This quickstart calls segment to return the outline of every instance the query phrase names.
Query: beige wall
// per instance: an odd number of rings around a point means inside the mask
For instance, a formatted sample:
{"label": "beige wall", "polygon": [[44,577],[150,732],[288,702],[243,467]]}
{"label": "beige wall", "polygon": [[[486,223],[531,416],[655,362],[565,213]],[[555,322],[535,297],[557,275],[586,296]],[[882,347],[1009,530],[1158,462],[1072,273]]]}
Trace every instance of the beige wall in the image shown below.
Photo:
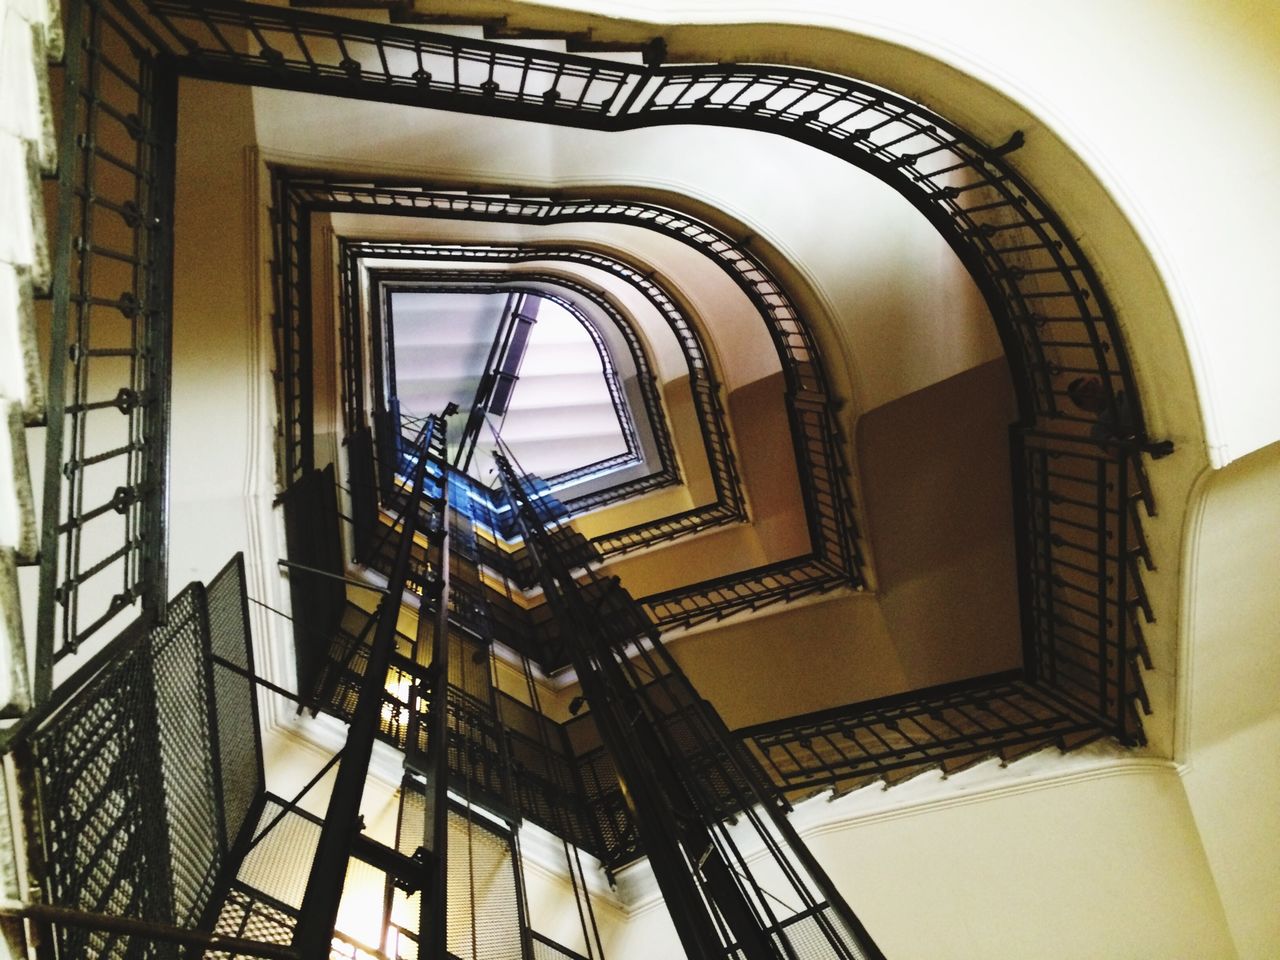
{"label": "beige wall", "polygon": [[867,537],[873,552],[880,602],[885,622],[911,685],[919,686],[1016,667],[1021,661],[1009,456],[1008,427],[1017,417],[1006,364],[1000,359],[947,380],[867,414],[856,425]]}
{"label": "beige wall", "polygon": [[[1235,956],[1220,903],[1177,772],[1167,766],[1050,782],[1021,789],[968,797],[959,790],[952,799],[911,810],[856,819],[842,827],[799,829],[888,957],[898,960],[987,958],[1128,960],[1224,960]],[[820,799],[808,803],[816,821],[826,812]],[[811,810],[802,808],[795,816],[802,823]]]}
{"label": "beige wall", "polygon": [[1013,668],[1021,664],[1013,537],[1007,427],[1016,415],[1004,361],[995,361],[879,408],[859,420],[857,440],[862,472],[864,537],[876,556],[877,593],[852,594],[776,610],[672,641],[672,650],[701,692],[716,705],[732,728]]}
{"label": "beige wall", "polygon": [[816,602],[779,607],[747,619],[668,641],[669,649],[700,693],[713,704],[731,729],[900,692],[911,684],[879,603],[869,594],[848,593]]}
{"label": "beige wall", "polygon": [[248,88],[184,81],[181,87],[175,211],[175,246],[171,500],[171,578],[175,588],[192,579],[208,580],[231,554],[247,545],[246,496],[271,493],[255,474],[255,457],[264,441],[270,440],[274,417],[259,423],[254,418],[275,408],[274,397],[260,397],[257,310],[253,297],[255,270],[246,152],[254,142],[252,97]]}
{"label": "beige wall", "polygon": [[[1031,6],[1012,0],[986,5],[981,16],[945,0],[908,4],[819,0],[799,6],[778,0],[745,7],[733,0],[545,0],[541,3],[498,3],[509,25],[593,30],[598,38],[644,40],[661,32],[675,61],[793,63],[857,76],[917,99],[995,145],[1019,128],[1029,135],[1013,164],[1068,217],[1068,225],[1095,259],[1133,345],[1142,385],[1160,389],[1149,410],[1156,430],[1198,445],[1205,434],[1214,463],[1220,465],[1280,438],[1280,383],[1272,369],[1280,289],[1240,281],[1243,276],[1266,277],[1280,245],[1280,194],[1264,175],[1280,155],[1280,131],[1271,120],[1280,108],[1280,77],[1273,68],[1280,45],[1280,8],[1267,0],[1241,0],[1225,5],[1208,0],[1139,0],[1119,6],[1106,0],[1073,3],[1068,17],[1054,5]],[[451,13],[493,11],[495,0],[457,0]],[[1197,117],[1194,136],[1183,136],[1188,115]],[[1235,146],[1226,160],[1221,145]],[[1080,51],[1090,51],[1083,70]]]}
{"label": "beige wall", "polygon": [[1280,714],[1277,710],[1280,668],[1280,522],[1280,444],[1274,444],[1209,477],[1188,529],[1189,570],[1186,585],[1187,654],[1184,667],[1188,698],[1180,705],[1186,768],[1183,780],[1240,955],[1250,960],[1274,957],[1280,950],[1280,765]]}

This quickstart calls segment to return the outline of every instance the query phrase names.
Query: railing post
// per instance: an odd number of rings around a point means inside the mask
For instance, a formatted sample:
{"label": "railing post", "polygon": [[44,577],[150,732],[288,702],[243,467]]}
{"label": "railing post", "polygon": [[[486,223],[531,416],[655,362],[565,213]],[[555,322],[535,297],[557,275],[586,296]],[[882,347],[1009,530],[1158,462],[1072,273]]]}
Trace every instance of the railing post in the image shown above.
{"label": "railing post", "polygon": [[395,645],[396,627],[423,497],[430,435],[436,430],[443,430],[443,421],[432,418],[418,438],[418,458],[412,474],[411,493],[404,509],[400,541],[387,592],[378,607],[378,621],[354,714],[307,883],[292,944],[302,960],[328,960],[351,847],[360,831],[359,809],[378,726],[387,675]]}
{"label": "railing post", "polygon": [[602,740],[614,762],[622,793],[634,821],[682,945],[693,960],[712,960],[726,955],[721,926],[727,924],[745,960],[775,960],[781,955],[752,916],[752,909],[699,815],[696,805],[670,764],[657,731],[618,662],[601,618],[590,610],[555,551],[536,511],[505,457],[497,455],[500,479],[511,501],[525,542],[544,582],[544,591],[555,612]]}
{"label": "railing post", "polygon": [[[419,934],[423,960],[448,960],[447,943],[447,870],[449,754],[449,526],[448,517],[449,467],[446,458],[441,457],[441,494],[439,505],[440,526],[428,534],[439,555],[436,581],[427,588],[434,592],[435,609],[432,624],[431,696],[428,714],[427,788],[431,793],[431,821],[426,826],[431,839],[429,875],[420,896]],[[424,614],[427,597],[424,592]]]}

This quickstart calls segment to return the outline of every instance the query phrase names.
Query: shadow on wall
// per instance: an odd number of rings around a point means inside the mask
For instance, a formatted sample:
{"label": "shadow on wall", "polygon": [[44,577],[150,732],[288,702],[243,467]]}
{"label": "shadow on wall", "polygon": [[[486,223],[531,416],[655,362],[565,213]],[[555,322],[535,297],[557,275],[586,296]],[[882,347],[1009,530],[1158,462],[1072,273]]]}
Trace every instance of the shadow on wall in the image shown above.
{"label": "shadow on wall", "polygon": [[864,500],[862,511],[876,572],[882,613],[911,687],[935,684],[1017,667],[1021,658],[1007,426],[1016,419],[1016,408],[1007,366],[1000,358],[868,412],[857,423],[857,445]]}

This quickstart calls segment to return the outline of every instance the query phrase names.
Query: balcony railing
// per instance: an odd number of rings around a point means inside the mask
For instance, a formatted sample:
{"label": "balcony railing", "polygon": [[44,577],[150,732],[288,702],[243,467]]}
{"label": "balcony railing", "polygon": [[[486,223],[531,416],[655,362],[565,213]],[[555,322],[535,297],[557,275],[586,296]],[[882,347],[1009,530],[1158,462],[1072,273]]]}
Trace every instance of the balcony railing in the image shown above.
{"label": "balcony railing", "polygon": [[825,788],[845,792],[875,781],[894,783],[934,768],[947,774],[994,757],[1007,762],[1025,753],[1051,746],[1069,749],[1106,735],[1108,727],[1054,694],[1026,681],[1019,670],[765,723],[735,731],[754,751],[778,788],[795,799]]}
{"label": "balcony railing", "polygon": [[[599,353],[603,377],[625,446],[625,452],[605,460],[586,464],[573,471],[548,477],[546,482],[553,486],[562,486],[581,476],[587,476],[643,462],[643,455],[635,423],[624,395],[619,376],[600,333],[574,301],[536,286],[524,286],[505,275],[470,271],[377,269],[368,271],[369,284],[377,293],[376,302],[391,292],[456,293],[522,293],[555,303],[579,321]],[[672,473],[674,461],[664,419],[660,419],[654,424],[654,432],[663,437],[662,456],[657,473],[659,478],[649,489],[675,482]],[[649,379],[641,382],[646,412],[661,409],[647,360],[642,353],[631,354],[637,368],[643,370]],[[534,275],[521,276],[523,283],[545,282],[568,287],[553,277]],[[374,311],[375,322],[381,321],[384,310]],[[597,306],[615,314],[600,301]],[[638,348],[639,342],[632,333],[632,341]],[[392,323],[392,318],[386,317],[385,322]]]}
{"label": "balcony railing", "polygon": [[[411,184],[352,181],[301,175],[289,178],[290,192],[318,211],[547,223],[593,220],[630,223],[663,232],[711,256],[761,309],[786,374],[793,444],[814,552],[811,556],[772,565],[790,580],[808,579],[805,594],[860,583],[860,559],[841,445],[833,439],[837,435],[814,339],[784,293],[763,264],[716,229],[671,210],[642,204],[500,198],[436,192]],[[651,527],[657,540],[704,528],[710,519],[694,513],[619,533],[604,543],[615,550],[636,538],[646,542]],[[744,592],[751,594],[756,605],[795,594],[770,589],[753,570],[743,578]],[[689,603],[704,609],[726,595],[722,578],[688,590]],[[713,476],[737,476],[730,447],[708,444]],[[694,355],[690,359],[692,383],[706,385],[706,405],[718,402],[710,369]],[[702,616],[702,610],[683,612],[668,604],[675,617]],[[723,616],[746,607],[735,605],[725,608]],[[682,619],[662,622],[674,626]]]}
{"label": "balcony railing", "polygon": [[[1009,358],[1031,454],[1016,456],[1025,632],[1039,679],[1082,690],[1084,664],[1053,669],[1056,651],[1090,628],[1094,665],[1090,709],[1108,717],[1125,739],[1139,737],[1130,713],[1143,694],[1127,671],[1144,654],[1133,611],[1149,618],[1133,553],[1142,543],[1136,503],[1150,513],[1139,456],[1153,450],[1115,312],[1073,234],[1010,163],[1021,135],[993,148],[919,105],[869,84],[816,71],[767,65],[635,66],[252,4],[166,0],[71,0],[68,14],[50,350],[49,409],[36,697],[48,698],[54,662],[138,604],[157,615],[164,602],[164,495],[174,112],[177,74],[605,129],[672,123],[710,123],[766,131],[812,145],[865,169],[898,190],[940,231],[969,270],[990,306]],[[446,215],[643,221],[719,256],[768,319],[795,401],[828,399],[813,340],[785,294],[746,245],[678,214],[630,204],[428,197],[419,191],[405,205]],[[291,479],[308,463],[308,382],[297,366],[283,371],[284,477]],[[282,274],[277,292],[281,355],[301,350],[308,271]],[[830,489],[810,499],[822,515],[810,522],[815,536],[842,529],[857,568],[840,463],[815,473]],[[825,589],[834,582],[836,552],[815,545],[815,564],[792,563],[784,575]],[[725,584],[712,584],[705,594],[670,598],[673,623],[706,616]],[[1109,465],[1092,473],[1043,469],[1042,453],[1077,465],[1090,443],[1092,457]],[[1072,405],[1069,383],[1094,378],[1102,397],[1099,411]],[[1064,526],[1111,546],[1084,564]],[[91,556],[84,553],[83,531],[106,522],[115,525]],[[755,581],[747,605],[796,591]],[[1123,503],[1084,520],[1077,502],[1110,504],[1117,489]],[[1122,435],[1123,443],[1097,442],[1098,429]],[[282,223],[294,222],[287,204],[276,204]],[[1047,513],[1054,503],[1071,507],[1071,515]],[[1078,606],[1096,612],[1092,629]],[[306,250],[289,254],[302,267]]]}

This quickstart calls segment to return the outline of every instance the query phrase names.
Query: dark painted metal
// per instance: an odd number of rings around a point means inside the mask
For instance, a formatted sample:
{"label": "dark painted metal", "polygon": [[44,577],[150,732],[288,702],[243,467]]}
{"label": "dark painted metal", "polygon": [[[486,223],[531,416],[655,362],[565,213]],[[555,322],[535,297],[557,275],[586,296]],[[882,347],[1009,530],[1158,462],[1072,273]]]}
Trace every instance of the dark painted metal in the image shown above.
{"label": "dark painted metal", "polygon": [[346,864],[359,828],[359,807],[378,725],[383,691],[395,641],[396,620],[406,587],[414,535],[419,525],[418,517],[425,490],[428,438],[443,428],[443,421],[433,420],[424,428],[416,446],[417,459],[411,481],[412,496],[406,505],[390,592],[379,604],[378,622],[356,712],[353,716],[306,888],[292,945],[304,960],[327,960],[345,877]]}
{"label": "dark painted metal", "polygon": [[[423,960],[448,960],[447,937],[448,826],[450,763],[449,633],[450,545],[448,514],[450,475],[442,420],[436,452],[442,472],[437,513],[441,521],[428,537],[438,557],[435,582],[430,585],[434,607],[432,623],[431,698],[428,715],[429,745],[426,774],[428,778],[427,788],[432,795],[430,828],[432,861],[429,879],[420,899],[419,926],[420,944],[425,947]],[[427,619],[424,610],[420,612],[420,626]]]}
{"label": "dark painted metal", "polygon": [[[525,539],[544,578],[544,590],[564,627],[575,668],[604,745],[615,762],[623,792],[687,953],[700,957],[716,941],[748,958],[798,957],[771,904],[723,820],[741,812],[790,887],[806,907],[818,911],[814,918],[834,956],[854,957],[840,928],[822,909],[833,911],[857,942],[862,956],[880,957],[869,936],[785,818],[785,809],[756,767],[688,681],[641,610],[615,580],[599,580],[588,571],[585,585],[565,565],[547,528],[556,515],[531,497],[505,457],[497,458],[504,489],[517,507]],[[697,899],[672,900],[691,878],[697,891]]]}
{"label": "dark painted metal", "polygon": [[[662,784],[653,763],[658,748],[652,742],[653,733],[634,716],[630,727],[616,712],[615,692],[624,688],[609,650],[593,656],[575,648],[575,663],[585,696],[593,705],[593,717],[618,766],[619,783],[633,819],[638,823],[646,852],[685,952],[697,960],[710,960],[723,954],[722,944],[682,848],[680,828],[671,805],[673,794]],[[543,574],[547,599],[557,598],[559,619],[572,631],[581,631],[581,644],[598,623],[585,609],[577,595],[564,587],[565,570],[553,575],[554,558],[540,554],[537,538],[542,530],[542,521],[504,456],[496,457],[503,486],[516,510],[527,544],[535,553],[535,562]],[[755,960],[759,954],[749,954],[749,960]]]}
{"label": "dark painted metal", "polygon": [[[831,440],[834,416],[825,410],[826,395],[817,348],[786,295],[762,263],[715,229],[674,211],[631,202],[623,204],[582,201],[511,200],[435,193],[413,184],[352,182],[302,176],[291,180],[291,189],[305,196],[314,209],[453,218],[511,220],[522,222],[569,222],[594,219],[631,223],[661,231],[712,256],[762,311],[767,320],[789,383],[794,387],[793,406],[805,409],[791,414],[794,429],[804,436],[793,440],[801,482],[820,485],[805,501],[824,513],[810,521],[811,536],[841,535],[849,545],[825,544],[810,556],[747,572],[742,578],[719,578],[656,597],[651,611],[663,626],[690,625],[775,602],[845,586],[859,577],[840,564],[860,563],[840,447]],[[712,475],[735,474],[727,444],[722,451],[708,447],[708,454],[726,461],[713,460]]]}
{"label": "dark painted metal", "polygon": [[[673,329],[688,326],[679,310],[651,279],[610,257],[590,251],[558,250],[539,247],[535,251],[512,247],[462,247],[443,245],[381,243],[344,240],[340,242],[340,264],[345,286],[356,286],[356,293],[347,299],[343,320],[344,337],[359,329],[363,310],[355,281],[362,258],[375,256],[416,260],[453,259],[515,264],[526,260],[569,260],[586,263],[622,277],[650,300],[660,312],[671,312]],[[594,509],[679,480],[679,472],[651,362],[631,323],[603,291],[566,276],[520,271],[520,280],[564,288],[589,300],[609,317],[627,341],[662,470],[640,480],[615,485],[565,501],[570,510]],[[620,552],[742,517],[716,499],[717,506],[667,520],[611,535],[616,544],[605,552]],[[713,441],[726,447],[728,437],[717,405],[705,405],[703,392],[694,387],[691,391],[705,445]],[[495,289],[520,290],[548,297],[546,290],[515,286],[515,278],[508,275],[431,271],[430,276],[458,281],[483,279]],[[616,464],[598,463],[546,479],[555,487]],[[716,473],[712,478],[716,490],[736,488],[739,480]],[[348,373],[349,390],[357,390],[361,373]],[[690,356],[691,384],[698,382],[697,365]],[[552,296],[565,307],[577,310],[568,298]],[[723,458],[708,456],[709,464],[725,463]],[[701,345],[694,336],[692,347],[701,356]],[[599,332],[587,328],[599,344]],[[377,271],[380,276],[394,275],[393,271]],[[710,519],[697,519],[710,511]]]}
{"label": "dark painted metal", "polygon": [[[463,433],[459,440],[454,463],[455,468],[464,474],[468,471],[477,441],[481,433],[493,386],[494,372],[509,340],[518,304],[522,301],[518,294],[509,294],[498,324],[485,364],[483,373],[476,389]],[[359,313],[354,311],[345,322],[359,321]]]}
{"label": "dark painted metal", "polygon": [[[573,480],[641,462],[642,453],[634,422],[609,351],[599,332],[577,303],[567,297],[523,284],[512,284],[506,275],[466,271],[388,270],[377,269],[367,273],[370,284],[389,293],[411,292],[432,293],[509,293],[523,296],[526,300],[547,300],[557,303],[576,319],[593,342],[601,361],[602,373],[626,449],[626,453],[548,477],[546,483],[555,488]],[[455,455],[455,466],[465,474],[488,412],[500,417],[505,412],[516,377],[495,372],[493,366],[513,343],[520,326],[498,330],[486,371],[477,387],[476,397],[484,399],[473,400],[463,438]],[[634,484],[622,484],[603,491],[604,498],[592,499],[590,506],[598,506],[602,502],[617,502],[635,494]],[[580,285],[548,277],[548,283],[572,288]],[[651,389],[643,391],[647,409],[652,409],[650,394],[657,394]],[[588,509],[575,499],[569,502],[575,510]],[[522,278],[526,283],[544,279],[536,275]],[[657,430],[665,430],[665,424],[659,420]],[[647,484],[644,489],[653,489],[658,484]],[[490,402],[496,405],[490,410],[484,406]]]}
{"label": "dark painted metal", "polygon": [[1066,701],[1028,682],[1019,669],[756,725],[735,732],[759,757],[779,790],[789,792],[834,788],[846,790],[880,778],[895,780],[933,768],[954,769],[991,758],[1007,759],[1044,746],[1074,746],[1106,734],[1108,726]]}
{"label": "dark painted metal", "polygon": [[230,955],[263,958],[267,960],[298,960],[298,954],[288,948],[259,941],[219,935],[163,923],[92,912],[42,903],[7,902],[0,902],[0,915],[26,919],[45,931],[44,937],[52,941],[51,931],[54,924],[119,934],[138,939],[128,942],[175,945],[206,951],[224,952]]}
{"label": "dark painted metal", "polygon": [[[1087,433],[1095,419],[1074,413],[1062,399],[1064,379],[1083,370],[1097,370],[1113,422],[1119,422],[1123,395],[1135,452],[1152,447],[1143,431],[1140,403],[1114,317],[1093,271],[1070,234],[1008,164],[1006,154],[1018,146],[1017,136],[1002,147],[990,148],[911,102],[852,80],[808,70],[763,66],[605,66],[586,57],[554,54],[244,4],[137,3],[132,0],[94,0],[107,4],[138,34],[131,42],[140,56],[150,47],[176,58],[183,73],[426,105],[611,129],[658,123],[709,123],[772,131],[831,152],[889,182],[938,227],[969,269],[991,305],[1012,364],[1025,419],[1035,415]],[[305,38],[340,38],[344,49],[359,47],[375,58],[329,66],[309,54]],[[446,73],[400,75],[385,53],[403,50],[420,64],[434,56]],[[265,43],[257,50],[239,51],[220,41],[217,24],[246,28]],[[707,614],[705,601],[692,595],[677,599],[689,623]],[[1056,630],[1034,606],[1032,629]],[[747,605],[775,593],[757,583]],[[1048,553],[1059,566],[1069,561],[1051,540]],[[1136,576],[1128,579],[1141,604],[1145,599]],[[499,62],[512,79],[494,80]],[[40,613],[47,623],[49,590]],[[824,575],[810,581],[824,590]]]}

